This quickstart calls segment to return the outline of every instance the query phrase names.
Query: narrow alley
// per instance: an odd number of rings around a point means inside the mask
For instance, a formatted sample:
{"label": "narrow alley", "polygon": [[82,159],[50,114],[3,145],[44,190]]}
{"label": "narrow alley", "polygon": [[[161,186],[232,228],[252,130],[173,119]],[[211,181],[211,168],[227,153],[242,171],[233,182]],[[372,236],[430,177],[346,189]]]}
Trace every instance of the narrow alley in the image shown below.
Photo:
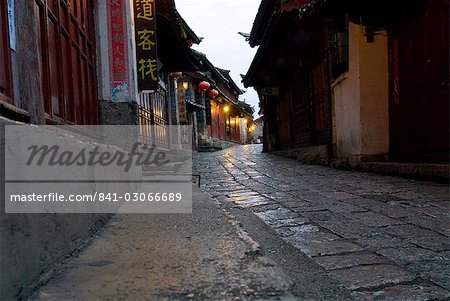
{"label": "narrow alley", "polygon": [[450,255],[448,208],[448,186],[440,184],[306,165],[293,160],[262,153],[260,144],[233,147],[216,153],[195,153],[195,174],[201,174],[201,191],[195,191],[193,215],[117,215],[78,257],[68,260],[57,277],[35,295],[36,300],[351,300],[447,300],[450,296],[448,261]]}
{"label": "narrow alley", "polygon": [[0,301],[348,301],[450,301],[450,41],[450,0],[0,0]]}

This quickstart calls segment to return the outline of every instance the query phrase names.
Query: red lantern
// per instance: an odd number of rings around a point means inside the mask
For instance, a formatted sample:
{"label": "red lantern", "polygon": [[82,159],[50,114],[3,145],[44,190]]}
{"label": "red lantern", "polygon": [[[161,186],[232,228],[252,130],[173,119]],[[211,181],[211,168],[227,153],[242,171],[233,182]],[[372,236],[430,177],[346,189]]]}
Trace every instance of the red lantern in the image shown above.
{"label": "red lantern", "polygon": [[209,91],[208,94],[211,98],[214,98],[218,96],[219,94],[219,92],[217,90],[213,89]]}
{"label": "red lantern", "polygon": [[200,90],[205,90],[209,89],[211,85],[207,82],[206,81],[202,81],[202,82],[198,84],[199,91]]}
{"label": "red lantern", "polygon": [[192,39],[188,39],[187,42],[188,47],[192,47],[193,45],[193,40]]}

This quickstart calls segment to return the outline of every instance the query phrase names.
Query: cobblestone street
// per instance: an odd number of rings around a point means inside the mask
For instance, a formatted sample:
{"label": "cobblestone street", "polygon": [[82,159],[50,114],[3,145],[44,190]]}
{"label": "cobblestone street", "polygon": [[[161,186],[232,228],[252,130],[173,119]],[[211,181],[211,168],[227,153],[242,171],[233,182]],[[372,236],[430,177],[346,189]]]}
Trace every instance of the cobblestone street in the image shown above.
{"label": "cobblestone street", "polygon": [[239,210],[253,213],[273,230],[278,236],[305,254],[351,292],[357,300],[445,300],[450,297],[450,275],[448,263],[450,257],[449,196],[448,185],[424,182],[380,175],[332,169],[324,166],[304,165],[294,160],[261,153],[262,145],[247,145],[234,147],[215,153],[197,153],[194,159],[195,173],[201,174],[201,188],[222,204]]}
{"label": "cobblestone street", "polygon": [[0,214],[0,301],[433,301],[450,301],[450,61],[450,0],[376,0],[368,1],[322,0],[1,0],[0,7],[0,182],[2,188]]}

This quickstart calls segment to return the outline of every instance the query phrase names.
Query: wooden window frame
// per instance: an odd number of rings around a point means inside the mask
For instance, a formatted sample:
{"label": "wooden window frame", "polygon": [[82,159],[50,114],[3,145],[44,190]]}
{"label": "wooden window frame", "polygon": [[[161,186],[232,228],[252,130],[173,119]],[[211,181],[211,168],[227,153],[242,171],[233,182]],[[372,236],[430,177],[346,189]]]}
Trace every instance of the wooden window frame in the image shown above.
{"label": "wooden window frame", "polygon": [[0,1],[0,47],[3,47],[3,51],[4,55],[3,60],[0,64],[4,66],[3,70],[5,73],[6,84],[4,88],[0,87],[0,100],[13,104],[13,95],[12,74],[10,46],[9,27],[8,11],[7,6],[7,1]]}
{"label": "wooden window frame", "polygon": [[349,21],[347,16],[341,16],[335,18],[330,21],[329,28],[329,40],[331,67],[331,71],[332,79],[335,80],[348,71],[349,67],[349,42]]}

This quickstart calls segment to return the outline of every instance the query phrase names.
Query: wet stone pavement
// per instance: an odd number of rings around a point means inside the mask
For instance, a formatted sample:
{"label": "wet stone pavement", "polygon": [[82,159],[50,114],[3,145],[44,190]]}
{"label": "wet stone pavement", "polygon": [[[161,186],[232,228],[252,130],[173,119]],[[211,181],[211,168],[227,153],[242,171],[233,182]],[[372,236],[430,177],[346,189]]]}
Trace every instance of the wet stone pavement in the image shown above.
{"label": "wet stone pavement", "polygon": [[261,153],[262,145],[235,146],[217,153],[199,153],[194,156],[194,173],[201,175],[201,188],[221,203],[230,203],[234,207],[250,211],[264,222],[284,240],[305,254],[350,291],[356,300],[446,300],[450,298],[450,270],[449,266],[450,250],[449,190],[447,185],[429,182],[424,182],[380,175],[332,169],[324,166],[305,165],[291,159]]}

